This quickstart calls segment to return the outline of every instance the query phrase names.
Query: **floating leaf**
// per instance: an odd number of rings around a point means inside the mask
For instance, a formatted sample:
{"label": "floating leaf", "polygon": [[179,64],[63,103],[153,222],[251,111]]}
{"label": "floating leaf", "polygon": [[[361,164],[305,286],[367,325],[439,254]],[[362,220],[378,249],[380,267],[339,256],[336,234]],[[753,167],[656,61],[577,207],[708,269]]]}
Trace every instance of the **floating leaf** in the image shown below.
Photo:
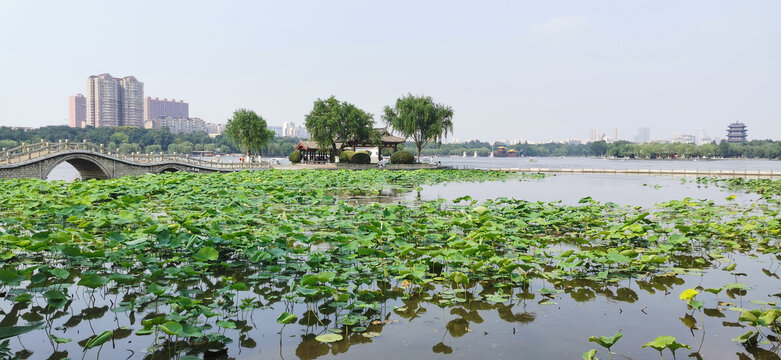
{"label": "floating leaf", "polygon": [[315,340],[325,343],[329,343],[339,341],[343,339],[343,336],[338,334],[329,333],[327,334],[323,334],[316,337]]}

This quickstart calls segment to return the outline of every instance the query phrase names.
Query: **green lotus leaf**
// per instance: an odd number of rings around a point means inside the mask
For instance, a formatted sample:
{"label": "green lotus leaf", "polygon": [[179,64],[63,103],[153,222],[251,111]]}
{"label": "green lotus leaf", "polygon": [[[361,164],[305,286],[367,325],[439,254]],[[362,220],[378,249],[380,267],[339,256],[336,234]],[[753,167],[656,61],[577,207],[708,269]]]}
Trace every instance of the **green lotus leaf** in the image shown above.
{"label": "green lotus leaf", "polygon": [[589,337],[588,340],[590,342],[595,342],[604,347],[609,349],[611,347],[624,335],[619,331],[614,335],[610,337],[602,336],[597,337],[593,336]]}
{"label": "green lotus leaf", "polygon": [[218,326],[227,329],[234,329],[237,327],[235,322],[231,321],[217,321],[216,324]]}
{"label": "green lotus leaf", "polygon": [[289,324],[295,322],[297,318],[297,316],[293,314],[287,312],[283,312],[283,313],[279,315],[277,319],[277,323],[282,324]]}
{"label": "green lotus leaf", "polygon": [[23,326],[16,326],[0,327],[0,340],[20,335],[37,329],[43,326],[44,322],[42,321],[33,323]]}
{"label": "green lotus leaf", "polygon": [[158,326],[162,331],[168,335],[174,336],[178,336],[182,335],[183,330],[183,326],[178,322],[174,321],[169,321],[159,325]]}
{"label": "green lotus leaf", "polygon": [[96,347],[103,345],[107,341],[112,337],[113,331],[108,330],[94,337],[87,341],[84,347],[84,351]]}
{"label": "green lotus leaf", "polygon": [[210,261],[214,261],[218,259],[219,255],[218,251],[213,248],[207,246],[199,249],[199,250],[193,257],[194,259],[205,262]]}
{"label": "green lotus leaf", "polygon": [[315,340],[325,343],[330,343],[339,341],[343,339],[343,336],[338,334],[329,333],[327,334],[323,334],[316,337]]}

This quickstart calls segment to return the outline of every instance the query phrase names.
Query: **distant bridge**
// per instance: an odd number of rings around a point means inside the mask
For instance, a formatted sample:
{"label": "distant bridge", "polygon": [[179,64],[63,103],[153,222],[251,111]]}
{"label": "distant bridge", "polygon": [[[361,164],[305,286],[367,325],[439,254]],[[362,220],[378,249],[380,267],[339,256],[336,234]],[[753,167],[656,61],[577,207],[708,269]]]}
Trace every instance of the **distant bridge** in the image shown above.
{"label": "distant bridge", "polygon": [[267,162],[246,162],[238,163],[209,160],[178,154],[122,154],[103,146],[85,142],[41,142],[40,143],[24,144],[18,147],[1,151],[0,156],[0,178],[33,178],[46,179],[51,171],[61,163],[67,162],[77,170],[83,179],[108,179],[131,175],[182,171],[204,173],[268,169],[272,166]]}

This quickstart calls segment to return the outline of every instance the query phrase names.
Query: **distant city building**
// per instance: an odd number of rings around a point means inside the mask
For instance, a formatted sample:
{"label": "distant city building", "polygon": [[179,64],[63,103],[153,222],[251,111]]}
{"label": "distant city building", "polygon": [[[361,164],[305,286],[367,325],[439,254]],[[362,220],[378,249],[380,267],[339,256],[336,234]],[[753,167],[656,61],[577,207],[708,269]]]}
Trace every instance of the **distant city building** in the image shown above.
{"label": "distant city building", "polygon": [[268,129],[274,131],[275,135],[275,137],[283,137],[283,130],[282,126],[268,126]]}
{"label": "distant city building", "polygon": [[639,127],[638,129],[638,133],[636,134],[634,138],[635,142],[642,143],[649,142],[650,140],[650,128],[646,127]]}
{"label": "distant city building", "polygon": [[619,141],[620,140],[619,135],[619,129],[617,128],[615,129],[614,130],[614,136],[613,140],[615,141]]}
{"label": "distant city building", "polygon": [[301,139],[307,139],[309,138],[309,134],[308,131],[305,126],[297,126],[296,129],[296,136]]}
{"label": "distant city building", "polygon": [[165,98],[161,99],[157,97],[153,98],[147,96],[144,100],[144,120],[150,120],[167,117],[178,118],[189,118],[189,104],[184,102],[183,100],[169,99]]}
{"label": "distant city building", "polygon": [[225,124],[207,123],[206,124],[206,130],[209,135],[213,137],[223,134],[225,129]]}
{"label": "distant city building", "polygon": [[128,126],[143,127],[143,83],[132,76],[121,78],[115,78],[108,74],[90,76],[87,81],[86,112],[86,126],[103,127]]}
{"label": "distant city building", "polygon": [[674,134],[673,139],[672,137],[672,142],[677,143],[692,143],[692,144],[696,143],[696,138],[694,135],[684,134]]}
{"label": "distant city building", "polygon": [[86,118],[86,97],[81,94],[77,94],[77,95],[69,97],[69,126],[73,128],[82,128],[85,126]]}
{"label": "distant city building", "polygon": [[292,122],[284,122],[282,128],[282,133],[284,137],[296,137],[297,135],[297,130],[295,124]]}
{"label": "distant city building", "polygon": [[715,138],[708,136],[704,130],[705,129],[701,129],[698,134],[697,143],[699,145],[707,144],[713,142]]}
{"label": "distant city building", "polygon": [[168,116],[169,117],[164,117],[145,121],[145,128],[150,129],[158,129],[167,128],[173,134],[179,134],[197,132],[208,132],[207,129],[206,124],[201,118],[188,118],[180,117],[176,118]]}
{"label": "distant city building", "polygon": [[594,142],[598,140],[597,137],[597,130],[596,128],[592,128],[590,129],[589,138],[589,142]]}
{"label": "distant city building", "polygon": [[167,117],[160,117],[156,119],[146,120],[144,127],[148,129],[160,129],[167,128],[173,134],[180,134],[196,132],[205,132],[211,137],[215,137],[224,133],[225,128],[225,124],[207,123],[203,120],[197,117],[191,118],[178,117],[176,118],[169,116]]}
{"label": "distant city building", "polygon": [[730,143],[739,143],[747,141],[747,129],[745,124],[738,122],[729,124],[727,131],[727,141]]}

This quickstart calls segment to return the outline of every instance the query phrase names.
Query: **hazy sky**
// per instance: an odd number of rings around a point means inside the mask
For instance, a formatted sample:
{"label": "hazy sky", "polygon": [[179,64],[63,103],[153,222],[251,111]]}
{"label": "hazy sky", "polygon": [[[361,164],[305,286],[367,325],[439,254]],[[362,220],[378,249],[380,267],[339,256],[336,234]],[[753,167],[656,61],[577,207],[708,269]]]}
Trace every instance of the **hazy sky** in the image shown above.
{"label": "hazy sky", "polygon": [[211,122],[225,122],[237,107],[255,110],[274,126],[290,120],[300,125],[315,99],[334,95],[373,113],[379,125],[381,109],[405,93],[424,94],[454,108],[455,137],[463,140],[588,138],[590,127],[611,135],[616,127],[624,139],[632,139],[640,126],[651,127],[651,138],[669,138],[673,132],[696,134],[702,128],[711,136],[724,137],[727,124],[738,120],[748,124],[750,139],[781,138],[781,0],[628,1],[346,1],[62,1],[0,0],[0,125],[35,126],[67,123],[67,96],[85,92],[87,76],[107,72],[116,77],[132,75],[144,82],[145,96],[176,98],[190,103],[190,114]]}

